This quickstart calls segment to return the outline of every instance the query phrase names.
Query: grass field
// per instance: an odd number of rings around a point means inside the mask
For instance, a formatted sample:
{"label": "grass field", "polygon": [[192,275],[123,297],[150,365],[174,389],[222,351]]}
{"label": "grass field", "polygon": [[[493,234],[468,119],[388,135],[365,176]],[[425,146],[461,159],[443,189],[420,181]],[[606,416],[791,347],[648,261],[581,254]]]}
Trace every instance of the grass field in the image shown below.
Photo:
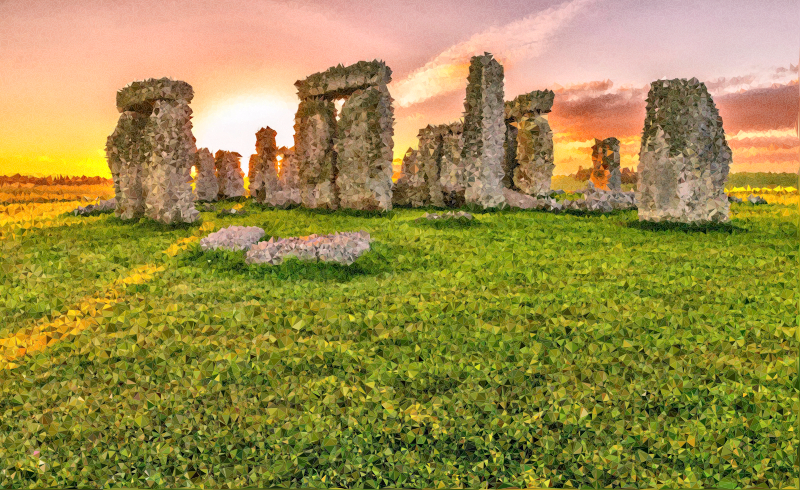
{"label": "grass field", "polygon": [[[396,209],[384,217],[344,211],[270,210],[246,202],[247,216],[219,218],[215,212],[202,212],[202,223],[172,228],[145,221],[127,224],[108,214],[80,218],[63,214],[80,203],[56,202],[0,206],[0,432],[0,487],[274,487],[628,487],[783,488],[796,486],[797,425],[798,204],[731,205],[731,224],[701,227],[639,224],[635,211],[590,215],[516,211],[476,214],[472,223],[415,222],[426,210]],[[201,253],[196,241],[210,231],[232,224],[261,226],[270,238],[366,229],[373,237],[373,249],[350,266],[289,262],[276,266],[245,266],[242,253]]]}

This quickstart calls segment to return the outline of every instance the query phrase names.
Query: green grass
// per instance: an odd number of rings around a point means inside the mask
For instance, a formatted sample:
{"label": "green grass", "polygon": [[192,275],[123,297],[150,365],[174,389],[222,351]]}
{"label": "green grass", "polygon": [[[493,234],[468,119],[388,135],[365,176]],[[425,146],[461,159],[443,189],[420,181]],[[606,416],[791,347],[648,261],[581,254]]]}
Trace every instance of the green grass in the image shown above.
{"label": "green grass", "polygon": [[247,216],[218,218],[213,210],[201,215],[219,227],[233,224],[262,226],[267,238],[364,230],[373,236],[373,249],[349,266],[288,261],[279,266],[246,266],[241,252],[202,253],[196,245],[172,258],[160,253],[172,243],[198,233],[199,225],[167,227],[150,222],[124,223],[109,215],[62,218],[63,224],[0,240],[0,338],[62,313],[136,265],[163,264],[167,270],[142,284],[126,286],[126,301],[107,309],[93,327],[20,360],[17,368],[0,372],[0,488],[193,486],[414,487],[582,486],[673,487],[788,487],[796,481],[798,399],[796,395],[798,238],[795,206],[734,204],[728,226],[639,225],[635,211],[596,216],[523,211],[474,212],[474,222],[414,222],[432,209],[397,209],[388,214],[267,209],[246,203]]}
{"label": "green grass", "polygon": [[780,186],[785,187],[793,187],[798,188],[798,174],[794,173],[771,173],[759,172],[757,173],[751,172],[749,173],[734,173],[729,175],[726,185],[727,188],[738,187],[745,187],[748,185],[755,188],[772,187]]}

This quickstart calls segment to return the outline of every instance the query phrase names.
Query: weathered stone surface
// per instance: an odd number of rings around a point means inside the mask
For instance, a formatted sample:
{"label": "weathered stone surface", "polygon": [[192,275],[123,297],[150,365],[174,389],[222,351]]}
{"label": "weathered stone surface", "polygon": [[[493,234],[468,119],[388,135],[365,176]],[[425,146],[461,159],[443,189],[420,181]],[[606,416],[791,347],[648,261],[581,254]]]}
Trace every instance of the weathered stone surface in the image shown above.
{"label": "weathered stone surface", "polygon": [[385,85],[356,90],[343,105],[338,125],[338,133],[334,143],[337,156],[337,168],[336,184],[340,208],[379,211],[388,211],[392,209],[393,116],[392,99]]}
{"label": "weathered stone surface", "polygon": [[[435,126],[429,125],[418,132],[419,149],[415,150],[409,148],[403,160],[400,177],[395,184],[393,192],[393,201],[396,205],[417,207],[426,206],[447,207],[446,197],[450,196],[444,192],[443,182],[451,182],[441,174],[443,163],[447,157],[448,170],[455,174],[459,170],[452,165],[454,149],[452,143],[447,139],[452,139],[452,130],[451,125],[441,125]],[[457,177],[452,175],[453,189],[458,185]],[[463,186],[460,192],[463,198]]]}
{"label": "weathered stone surface", "polygon": [[289,149],[282,147],[277,151],[280,158],[279,181],[281,190],[276,193],[271,200],[270,204],[274,207],[283,208],[287,208],[300,205],[302,202],[299,187],[299,180],[296,159],[294,155],[294,148]]}
{"label": "weathered stone surface", "polygon": [[447,207],[462,207],[465,203],[464,193],[466,188],[466,176],[461,155],[463,144],[463,122],[455,122],[443,126],[442,139],[442,147],[440,167],[440,179],[444,202]]}
{"label": "weathered stone surface", "polygon": [[441,179],[441,165],[444,148],[444,144],[443,140],[445,132],[449,130],[447,125],[433,126],[429,125],[419,131],[418,136],[417,164],[424,183],[424,190],[427,195],[426,200],[428,204],[437,207],[445,207],[444,195],[443,195]]}
{"label": "weathered stone surface", "polygon": [[514,183],[517,188],[530,195],[541,196],[549,194],[553,171],[555,167],[553,149],[553,133],[545,116],[539,115],[532,118],[524,117],[516,123],[518,129],[517,136],[517,159],[519,164],[514,171]]}
{"label": "weathered stone surface", "polygon": [[185,105],[189,104],[193,97],[193,89],[188,83],[164,77],[160,79],[149,79],[141,81],[135,81],[117,92],[116,99],[116,107],[119,112],[134,111],[149,115],[153,108],[155,101],[160,100],[175,101]]}
{"label": "weathered stone surface", "polygon": [[250,194],[256,202],[272,204],[274,200],[275,195],[282,190],[278,175],[278,148],[276,142],[276,138],[277,132],[269,127],[259,129],[256,135],[256,154],[253,163],[255,163],[255,169],[251,169],[252,175],[250,182]]}
{"label": "weathered stone surface", "polygon": [[311,75],[304,80],[300,80],[294,83],[298,90],[298,97],[302,100],[317,97],[323,97],[332,100],[348,96],[359,90],[374,86],[386,85],[391,82],[391,69],[382,61],[374,60],[370,62],[362,61],[346,67],[340,64],[325,71]]}
{"label": "weathered stone surface", "polygon": [[603,190],[617,191],[621,191],[620,155],[619,153],[620,143],[618,139],[613,137],[602,140],[595,139],[595,143],[592,147],[593,151],[592,155],[593,167],[590,179],[596,188]]}
{"label": "weathered stone surface", "polygon": [[511,208],[544,210],[557,212],[563,210],[563,206],[555,199],[548,197],[543,197],[537,198],[505,187],[503,191],[507,203]]}
{"label": "weathered stone surface", "polygon": [[752,194],[750,194],[747,199],[751,204],[767,204],[767,202],[763,197]]}
{"label": "weathered stone surface", "polygon": [[652,83],[647,99],[646,116],[639,158],[637,199],[639,216],[641,221],[708,222],[725,222],[729,220],[729,203],[724,191],[732,156],[724,134],[721,117],[705,85],[696,79],[659,80]]}
{"label": "weathered stone surface", "polygon": [[584,196],[575,200],[566,200],[559,202],[551,197],[535,197],[510,189],[504,189],[505,196],[508,203],[512,208],[545,210],[556,212],[566,210],[571,210],[589,212],[610,212],[620,210],[636,209],[635,192],[607,191],[592,188],[591,181],[588,188],[577,192]]}
{"label": "weathered stone surface", "polygon": [[108,200],[101,200],[95,204],[91,204],[86,206],[80,206],[73,211],[74,215],[86,216],[96,212],[98,213],[112,211],[116,210],[116,200],[117,199],[113,198]]}
{"label": "weathered stone surface", "polygon": [[215,153],[215,164],[219,186],[218,199],[225,199],[245,196],[244,179],[244,173],[241,168],[240,157],[240,153],[220,150]]}
{"label": "weathered stone surface", "polygon": [[392,201],[394,206],[402,206],[421,207],[426,205],[427,201],[427,194],[424,180],[418,164],[418,153],[415,149],[409,148],[404,156],[401,168],[401,175],[393,185],[392,196]]}
{"label": "weathered stone surface", "polygon": [[554,165],[553,144],[553,134],[545,114],[551,111],[555,95],[553,91],[545,90],[522,94],[511,101],[505,102],[504,109],[506,129],[504,171],[506,175],[503,182],[506,187],[534,196],[545,196],[549,194]]}
{"label": "weathered stone surface", "polygon": [[504,119],[503,84],[504,73],[503,68],[488,52],[483,55],[471,57],[464,115],[462,159],[466,177],[465,200],[484,208],[502,207],[505,203],[502,184],[504,155],[503,149],[505,129]]}
{"label": "weathered stone surface", "polygon": [[300,195],[304,207],[311,208],[338,209],[337,193],[335,188],[336,168],[336,153],[334,149],[334,141],[337,129],[335,116],[336,112],[334,102],[321,98],[314,98],[301,101],[295,118],[295,158],[297,163]]}
{"label": "weathered stone surface", "polygon": [[514,100],[504,102],[505,120],[519,120],[525,117],[538,114],[543,114],[551,112],[554,101],[555,93],[551,90],[546,90],[542,91],[534,91],[517,96]]}
{"label": "weathered stone surface", "polygon": [[347,232],[321,236],[314,234],[304,237],[298,237],[284,238],[276,240],[272,238],[268,241],[261,242],[250,248],[246,255],[246,263],[251,264],[266,263],[276,265],[281,263],[288,257],[293,256],[300,260],[311,261],[336,262],[347,265],[352,264],[357,258],[370,249],[371,238],[368,232]]}
{"label": "weathered stone surface", "polygon": [[199,244],[202,250],[223,249],[234,251],[241,250],[246,250],[250,248],[260,240],[265,235],[265,231],[258,227],[253,226],[247,227],[234,225],[219,230],[208,235],[200,240]]}
{"label": "weathered stone surface", "polygon": [[[591,180],[587,184],[587,188],[578,192],[583,193],[583,198],[573,202],[571,209],[586,211],[609,212],[619,210],[637,209],[635,192],[627,192],[616,190],[605,190],[596,188]],[[569,201],[565,201],[564,204],[570,206]]]}
{"label": "weathered stone surface", "polygon": [[145,170],[145,163],[150,157],[150,153],[144,130],[148,120],[148,116],[132,111],[126,111],[121,114],[116,127],[112,134],[107,138],[106,151],[107,161],[113,177],[117,206],[114,215],[124,220],[138,219],[144,216],[145,208],[145,194],[142,184]]}
{"label": "weathered stone surface", "polygon": [[117,206],[116,215],[123,219],[136,219],[145,216],[164,223],[193,222],[200,216],[194,206],[194,194],[191,187],[191,168],[195,160],[195,139],[192,134],[191,111],[188,105],[193,95],[191,86],[184,82],[161,78],[134,82],[117,92],[117,108],[122,114],[115,130],[107,140],[106,154],[114,182]]}
{"label": "weathered stone surface", "polygon": [[194,205],[194,193],[191,186],[191,168],[194,163],[196,150],[195,139],[192,133],[191,108],[181,100],[156,100],[144,131],[147,145],[152,151],[144,166],[145,170],[144,174],[143,185],[146,190],[145,201],[145,216],[167,224],[179,222],[192,223],[200,217]]}
{"label": "weathered stone surface", "polygon": [[504,160],[503,165],[504,175],[502,181],[503,187],[518,191],[519,189],[514,183],[514,172],[518,165],[517,154],[517,142],[518,128],[514,121],[507,119],[505,122],[506,128],[504,144]]}
{"label": "weathered stone surface", "polygon": [[215,162],[214,157],[208,148],[199,148],[195,155],[195,166],[196,170],[195,183],[195,190],[196,200],[208,202],[217,201],[219,190],[219,185],[216,173]]}

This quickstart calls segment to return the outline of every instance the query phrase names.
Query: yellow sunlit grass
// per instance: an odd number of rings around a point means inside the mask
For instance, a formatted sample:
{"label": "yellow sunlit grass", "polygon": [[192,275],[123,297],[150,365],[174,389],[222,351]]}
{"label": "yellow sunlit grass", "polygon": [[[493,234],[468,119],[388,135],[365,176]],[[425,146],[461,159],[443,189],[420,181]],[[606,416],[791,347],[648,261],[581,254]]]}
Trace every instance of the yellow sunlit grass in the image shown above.
{"label": "yellow sunlit grass", "polygon": [[[155,275],[166,270],[166,265],[146,264],[131,270],[123,276],[115,280],[103,288],[104,292],[98,295],[85,297],[65,313],[50,321],[40,321],[31,327],[19,331],[13,335],[5,338],[0,338],[0,369],[12,369],[18,366],[15,360],[42,350],[57,342],[66,340],[79,334],[84,330],[100,324],[106,311],[110,310],[114,305],[123,301],[125,296],[124,287],[128,285],[143,284],[152,280]],[[212,222],[206,222],[190,237],[180,239],[168,247],[163,253],[173,257],[201,238],[202,235],[213,230],[216,225]],[[37,207],[48,206],[45,204],[32,204]]]}
{"label": "yellow sunlit grass", "polygon": [[90,201],[98,199],[109,199],[114,197],[114,189],[112,185],[105,184],[85,185],[36,185],[28,183],[13,183],[0,186],[0,203],[40,202],[59,201]]}

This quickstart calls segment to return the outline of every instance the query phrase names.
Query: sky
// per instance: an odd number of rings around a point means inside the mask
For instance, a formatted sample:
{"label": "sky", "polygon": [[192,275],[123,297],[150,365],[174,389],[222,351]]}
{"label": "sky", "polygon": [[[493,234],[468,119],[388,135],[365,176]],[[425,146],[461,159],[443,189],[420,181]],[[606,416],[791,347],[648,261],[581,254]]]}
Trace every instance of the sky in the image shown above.
{"label": "sky", "polygon": [[309,0],[262,1],[153,0],[117,2],[98,1],[0,0],[0,174],[110,176],[103,149],[119,118],[115,105],[116,92],[134,80],[168,77],[193,85],[193,131],[199,148],[240,152],[243,171],[255,149],[255,133],[264,126],[276,129],[278,146],[293,147],[294,117],[299,101],[294,82],[336,65],[376,59],[385,61],[393,72],[389,90],[394,100],[394,156],[399,160],[409,147],[417,148],[417,132],[426,125],[453,122],[462,117],[470,56],[491,52],[503,66],[505,101],[532,90],[553,89],[557,94],[549,120],[554,132],[555,174],[569,174],[591,165],[591,147],[595,138],[617,137],[621,142],[621,166],[636,169],[645,113],[645,99],[651,82],[659,79],[695,77],[706,84],[718,108],[733,156],[732,172],[797,172],[800,147],[796,130],[799,104],[800,14],[796,0],[656,0],[453,0],[390,2],[378,0],[317,1]]}

